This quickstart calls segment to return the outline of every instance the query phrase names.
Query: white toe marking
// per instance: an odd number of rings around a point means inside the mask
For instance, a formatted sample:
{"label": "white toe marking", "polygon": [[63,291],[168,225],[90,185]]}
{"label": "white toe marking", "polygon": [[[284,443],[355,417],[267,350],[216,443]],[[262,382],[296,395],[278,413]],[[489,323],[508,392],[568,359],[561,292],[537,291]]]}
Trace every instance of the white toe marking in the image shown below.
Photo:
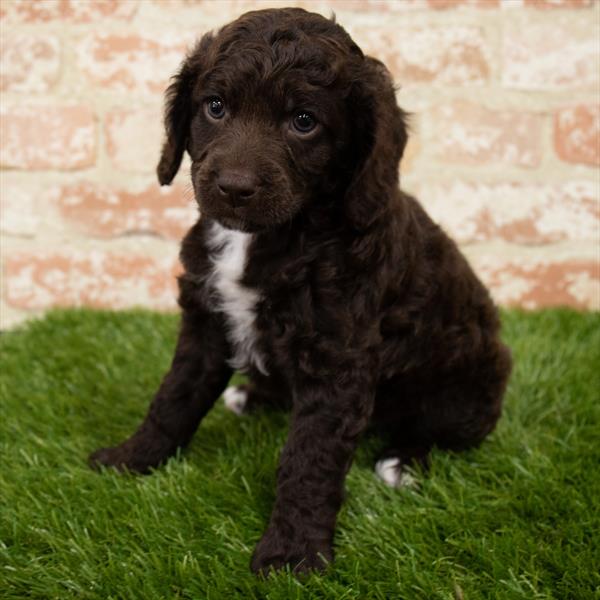
{"label": "white toe marking", "polygon": [[390,487],[396,487],[400,478],[400,473],[399,468],[400,460],[397,458],[390,458],[388,459],[383,459],[378,461],[375,466],[375,472],[380,479]]}
{"label": "white toe marking", "polygon": [[223,395],[225,407],[238,415],[242,415],[247,401],[247,392],[238,386],[230,386],[224,391]]}
{"label": "white toe marking", "polygon": [[411,475],[400,468],[400,458],[386,458],[378,461],[375,466],[375,471],[378,477],[387,485],[394,488],[403,487],[415,487],[418,481]]}

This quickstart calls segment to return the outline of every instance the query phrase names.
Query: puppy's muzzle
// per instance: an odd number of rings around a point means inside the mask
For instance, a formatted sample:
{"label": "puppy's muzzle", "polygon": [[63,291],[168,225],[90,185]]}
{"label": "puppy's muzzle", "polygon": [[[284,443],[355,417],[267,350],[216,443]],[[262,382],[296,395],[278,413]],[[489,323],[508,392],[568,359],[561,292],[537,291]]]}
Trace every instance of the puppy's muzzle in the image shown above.
{"label": "puppy's muzzle", "polygon": [[219,172],[215,179],[215,184],[220,197],[228,203],[231,207],[236,208],[247,205],[256,195],[259,188],[260,183],[257,177],[251,171],[242,170],[224,169]]}

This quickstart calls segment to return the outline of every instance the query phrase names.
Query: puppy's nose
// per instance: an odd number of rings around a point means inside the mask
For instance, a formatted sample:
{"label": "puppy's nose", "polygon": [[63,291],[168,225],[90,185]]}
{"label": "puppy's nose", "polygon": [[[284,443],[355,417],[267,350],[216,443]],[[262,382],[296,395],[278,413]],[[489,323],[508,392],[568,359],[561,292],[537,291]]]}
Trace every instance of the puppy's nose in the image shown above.
{"label": "puppy's nose", "polygon": [[249,172],[236,170],[224,170],[217,175],[216,184],[221,195],[227,198],[231,205],[235,207],[245,204],[256,192],[258,185],[258,180],[256,176]]}

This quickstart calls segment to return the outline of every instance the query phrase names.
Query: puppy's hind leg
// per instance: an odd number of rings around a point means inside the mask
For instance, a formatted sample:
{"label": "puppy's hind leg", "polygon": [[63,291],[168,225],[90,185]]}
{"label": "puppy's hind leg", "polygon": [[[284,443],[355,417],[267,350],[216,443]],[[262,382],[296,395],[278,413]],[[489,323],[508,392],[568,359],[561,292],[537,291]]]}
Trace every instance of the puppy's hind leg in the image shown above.
{"label": "puppy's hind leg", "polygon": [[478,446],[494,428],[501,414],[503,396],[511,365],[509,352],[501,343],[492,345],[490,354],[464,364],[460,369],[439,373],[435,382],[422,381],[412,384],[405,383],[401,406],[414,407],[414,414],[406,415],[399,411],[395,420],[393,411],[386,414],[388,425],[390,421],[397,423],[392,438],[400,443],[396,449],[388,450],[376,466],[376,473],[387,483],[395,487],[402,485],[406,466],[412,463],[427,468],[427,457],[432,446],[453,451],[460,451]]}
{"label": "puppy's hind leg", "polygon": [[404,381],[399,379],[390,381],[387,385],[379,388],[377,393],[374,420],[376,429],[387,441],[386,447],[378,459],[374,468],[376,476],[389,486],[394,488],[407,487],[416,487],[417,481],[411,470],[414,466],[423,473],[429,470],[429,454],[433,445],[431,437],[426,429],[422,411],[423,397]]}

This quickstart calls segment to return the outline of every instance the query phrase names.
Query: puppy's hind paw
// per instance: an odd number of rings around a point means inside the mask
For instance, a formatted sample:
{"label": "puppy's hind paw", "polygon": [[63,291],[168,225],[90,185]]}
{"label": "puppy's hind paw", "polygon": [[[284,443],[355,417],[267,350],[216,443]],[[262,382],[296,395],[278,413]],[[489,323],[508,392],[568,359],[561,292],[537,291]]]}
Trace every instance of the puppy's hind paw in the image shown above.
{"label": "puppy's hind paw", "polygon": [[399,488],[403,487],[410,488],[414,488],[418,486],[418,480],[404,469],[402,461],[396,457],[390,457],[378,461],[375,466],[375,473],[388,487]]}
{"label": "puppy's hind paw", "polygon": [[229,410],[240,416],[244,414],[248,398],[248,392],[244,386],[230,386],[224,391],[223,395],[225,407]]}

